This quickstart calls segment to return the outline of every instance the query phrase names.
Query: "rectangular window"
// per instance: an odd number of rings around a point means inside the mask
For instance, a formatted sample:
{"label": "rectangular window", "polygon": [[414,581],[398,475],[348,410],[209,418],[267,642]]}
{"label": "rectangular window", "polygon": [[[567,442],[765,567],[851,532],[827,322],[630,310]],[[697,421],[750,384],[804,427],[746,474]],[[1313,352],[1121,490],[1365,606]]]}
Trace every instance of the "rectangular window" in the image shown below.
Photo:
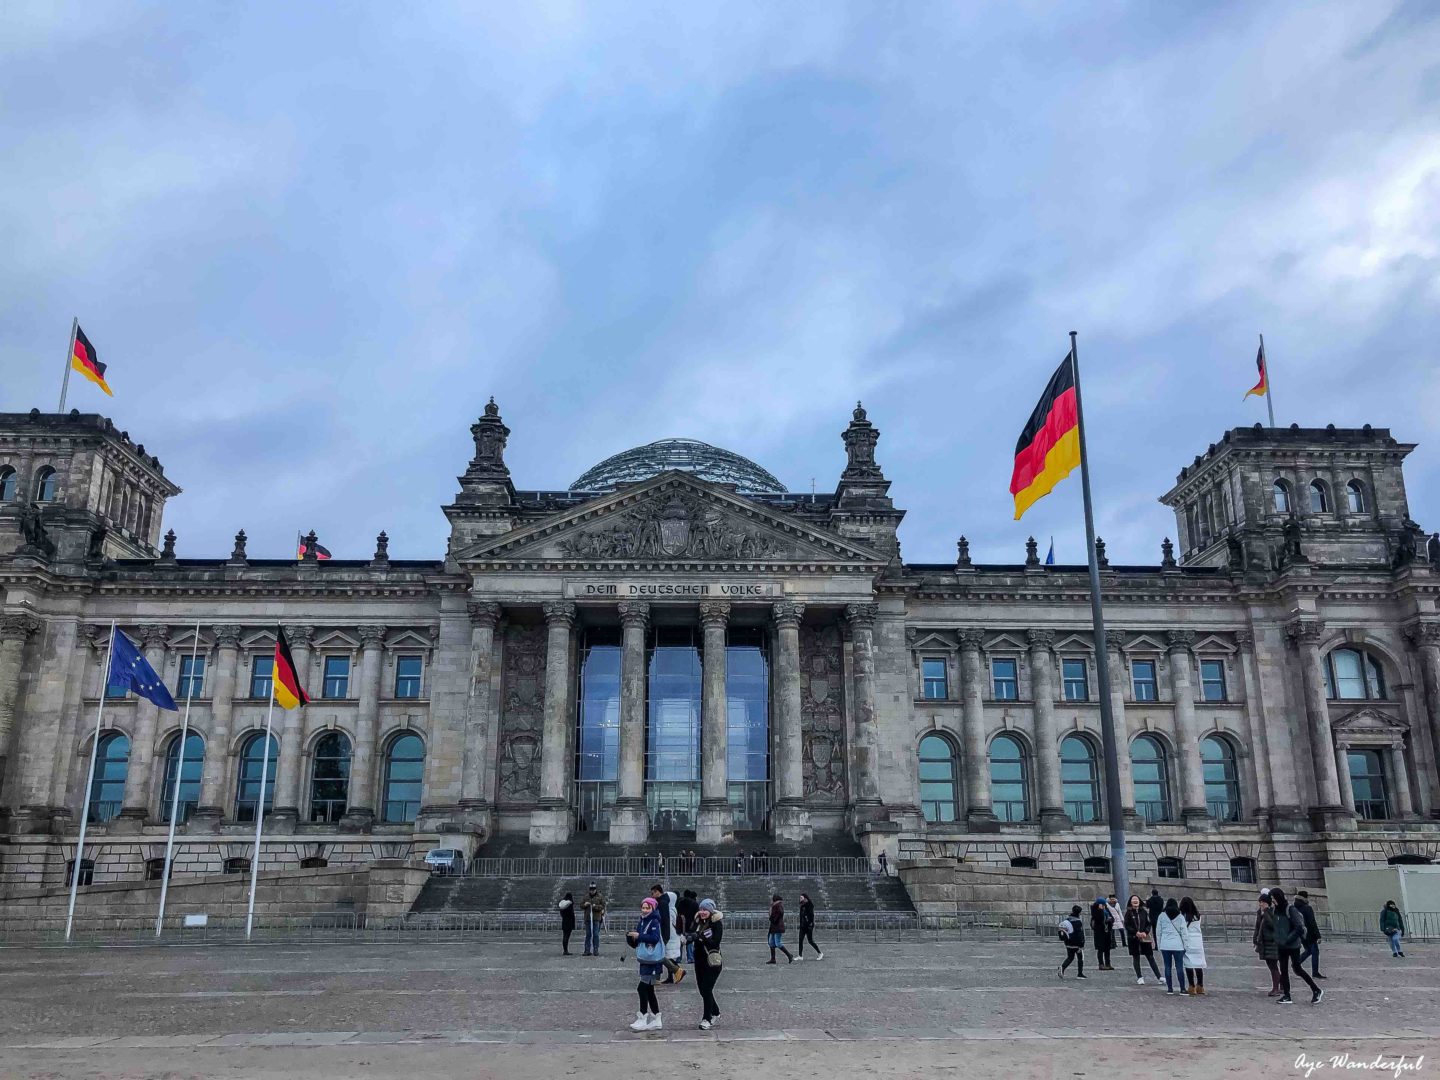
{"label": "rectangular window", "polygon": [[1157,861],[1157,876],[1161,878],[1174,879],[1184,878],[1184,870],[1183,861],[1176,857],[1159,857]]}
{"label": "rectangular window", "polygon": [[199,699],[203,696],[206,664],[206,658],[201,655],[187,655],[180,656],[180,674],[175,697],[177,701],[183,701],[189,698]]}
{"label": "rectangular window", "polygon": [[1064,701],[1088,701],[1088,676],[1086,660],[1081,659],[1063,659],[1062,664]]}
{"label": "rectangular window", "polygon": [[1136,702],[1153,702],[1158,700],[1158,694],[1156,670],[1156,663],[1152,660],[1136,660],[1131,663],[1132,676],[1133,698]]}
{"label": "rectangular window", "polygon": [[993,697],[999,701],[1018,701],[1018,662],[1014,659],[995,659],[991,661]]}
{"label": "rectangular window", "polygon": [[270,698],[274,655],[261,655],[253,657],[250,684],[250,698],[255,699],[266,699]]}
{"label": "rectangular window", "polygon": [[423,658],[417,655],[408,655],[397,658],[394,696],[398,699],[415,699],[421,697],[422,686]]}
{"label": "rectangular window", "polygon": [[117,686],[107,683],[104,688],[104,696],[108,699],[124,699],[128,694],[128,685],[123,685]]}
{"label": "rectangular window", "polygon": [[348,697],[350,669],[350,658],[346,656],[327,656],[324,660],[324,677],[322,697],[326,699],[344,699]]}
{"label": "rectangular window", "polygon": [[923,658],[922,666],[923,697],[928,700],[943,700],[948,698],[946,663],[945,658]]}
{"label": "rectangular window", "polygon": [[1227,701],[1224,665],[1223,661],[1215,660],[1202,660],[1200,666],[1201,671],[1202,699],[1207,702],[1222,702]]}

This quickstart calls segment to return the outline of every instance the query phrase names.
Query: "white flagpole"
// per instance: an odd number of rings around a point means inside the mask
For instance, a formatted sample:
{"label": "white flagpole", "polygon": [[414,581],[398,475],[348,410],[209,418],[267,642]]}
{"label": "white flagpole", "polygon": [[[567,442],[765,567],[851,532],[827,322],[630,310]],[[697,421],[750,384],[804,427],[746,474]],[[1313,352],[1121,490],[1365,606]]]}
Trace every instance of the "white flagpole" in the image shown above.
{"label": "white flagpole", "polygon": [[176,773],[173,783],[169,825],[155,931],[157,938],[161,936],[166,906],[178,817],[179,794],[182,784],[186,745],[188,738],[188,724],[195,683],[195,668],[201,624],[197,618],[191,656],[192,660],[183,716]]}
{"label": "white flagpole", "polygon": [[66,924],[65,937],[68,942],[72,934],[74,914],[87,825],[104,708],[113,659],[116,622],[112,619],[109,647],[105,668],[105,676],[101,685],[94,738],[82,805],[82,814],[72,871]]}
{"label": "white flagpole", "polygon": [[253,920],[262,836],[266,790],[269,778],[268,766],[271,754],[272,722],[275,697],[274,691],[275,668],[272,660],[271,684],[266,723],[266,738],[262,763],[262,779],[256,811],[256,827],[247,910],[246,939],[250,940],[253,928]]}
{"label": "white flagpole", "polygon": [[78,328],[78,317],[72,317],[72,331],[69,343],[69,347],[66,358],[60,398],[58,412],[63,414],[67,395],[69,380]]}

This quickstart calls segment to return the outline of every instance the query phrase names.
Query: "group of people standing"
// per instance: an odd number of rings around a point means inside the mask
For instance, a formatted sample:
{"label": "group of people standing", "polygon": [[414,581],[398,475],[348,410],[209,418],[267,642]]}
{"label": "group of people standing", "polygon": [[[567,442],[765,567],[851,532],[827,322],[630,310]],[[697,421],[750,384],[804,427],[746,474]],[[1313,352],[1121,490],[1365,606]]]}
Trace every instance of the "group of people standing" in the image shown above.
{"label": "group of people standing", "polygon": [[[1154,889],[1147,904],[1134,894],[1122,910],[1115,895],[1096,897],[1090,907],[1089,918],[1099,971],[1114,971],[1111,958],[1117,932],[1132,961],[1137,984],[1145,984],[1140,961],[1144,957],[1157,981],[1162,977],[1154,958],[1157,947],[1164,958],[1167,994],[1205,995],[1204,972],[1207,966],[1202,918],[1192,898],[1162,900]],[[1085,918],[1079,905],[1073,905],[1070,915],[1059,923],[1059,935],[1066,948],[1066,956],[1056,972],[1061,979],[1074,961],[1079,980],[1088,978],[1084,973]]]}

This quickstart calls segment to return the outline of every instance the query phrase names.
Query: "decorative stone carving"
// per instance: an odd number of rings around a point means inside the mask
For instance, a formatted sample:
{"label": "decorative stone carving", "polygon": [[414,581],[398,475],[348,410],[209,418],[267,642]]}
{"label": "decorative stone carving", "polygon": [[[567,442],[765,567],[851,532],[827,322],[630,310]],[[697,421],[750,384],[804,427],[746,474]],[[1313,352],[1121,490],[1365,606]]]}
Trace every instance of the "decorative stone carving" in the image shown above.
{"label": "decorative stone carving", "polygon": [[495,401],[492,396],[484,408],[482,416],[471,429],[475,447],[475,455],[470,464],[463,480],[499,480],[508,479],[510,474],[503,456],[511,430],[502,421]]}
{"label": "decorative stone carving", "polygon": [[607,520],[602,526],[560,538],[559,547],[566,556],[579,559],[653,559],[674,558],[741,561],[772,559],[794,554],[794,548],[773,535],[748,526],[695,496],[677,492],[662,500],[650,501]]}
{"label": "decorative stone carving", "polygon": [[[39,629],[40,623],[38,619],[26,614],[0,615],[0,640],[24,640]],[[104,627],[102,631],[108,641],[109,627]]]}
{"label": "decorative stone carving", "polygon": [[1034,537],[1030,535],[1027,539],[1025,546],[1026,555],[1025,562],[1025,567],[1036,567],[1040,565],[1040,560],[1038,554],[1038,544]]}
{"label": "decorative stone carving", "polygon": [[543,604],[542,609],[547,623],[563,622],[573,624],[575,620],[577,611],[576,605],[569,601],[551,601]]}
{"label": "decorative stone carving", "polygon": [[311,563],[318,562],[318,535],[313,529],[302,538],[302,550],[301,561]]}
{"label": "decorative stone carving", "polygon": [[1169,537],[1165,537],[1162,541],[1161,547],[1162,555],[1161,566],[1165,569],[1172,569],[1176,567],[1176,561],[1174,555],[1174,545]]}
{"label": "decorative stone carving", "polygon": [[1105,542],[1102,538],[1097,537],[1095,541],[1095,545],[1098,567],[1106,569],[1109,565]]}
{"label": "decorative stone carving", "polygon": [[382,646],[387,633],[387,627],[380,625],[362,625],[357,627],[357,634],[361,641],[363,646],[372,646],[377,647]]}
{"label": "decorative stone carving", "polygon": [[1287,624],[1286,629],[1287,636],[1293,645],[1309,644],[1317,645],[1323,635],[1324,629],[1324,624],[1318,620],[1310,619],[1299,619]]}
{"label": "decorative stone carving", "polygon": [[1183,629],[1167,631],[1167,644],[1170,651],[1186,651],[1193,648],[1196,638],[1196,634],[1193,630]]}
{"label": "decorative stone carving", "polygon": [[968,539],[962,534],[957,543],[957,567],[964,568],[972,567],[972,562],[970,552],[970,545]]}
{"label": "decorative stone carving", "polygon": [[500,603],[490,601],[470,601],[467,605],[467,612],[473,626],[489,625],[492,629],[498,625],[502,611]]}
{"label": "decorative stone carving", "polygon": [[285,628],[287,639],[292,645],[309,646],[313,639],[316,628],[312,625],[292,625]]}
{"label": "decorative stone carving", "polygon": [[622,626],[632,626],[637,625],[643,630],[648,623],[649,617],[649,603],[645,601],[633,600],[621,600],[617,606]]}
{"label": "decorative stone carving", "polygon": [[847,465],[841,480],[868,479],[882,479],[883,475],[875,459],[875,448],[880,434],[869,420],[862,404],[858,400],[851,421],[842,437],[847,453]]}
{"label": "decorative stone carving", "polygon": [[177,538],[176,534],[172,528],[166,532],[163,538],[162,550],[160,556],[161,561],[169,562],[173,563],[176,559],[175,545]]}
{"label": "decorative stone carving", "polygon": [[19,525],[22,538],[22,545],[16,554],[35,556],[48,559],[55,554],[55,545],[50,539],[44,527],[38,505],[34,503],[21,504],[19,515]]}
{"label": "decorative stone carving", "polygon": [[845,607],[845,617],[854,627],[871,627],[878,616],[878,605],[872,604],[850,604]]}
{"label": "decorative stone carving", "polygon": [[1055,635],[1053,630],[1047,629],[1029,629],[1027,633],[1027,641],[1031,649],[1035,651],[1042,651],[1050,649],[1053,645]]}
{"label": "decorative stone carving", "polygon": [[512,624],[505,629],[503,676],[504,691],[499,742],[498,774],[499,800],[511,802],[529,802],[539,798],[541,785],[541,753],[544,713],[544,679],[546,632],[545,626]]}
{"label": "decorative stone carving", "polygon": [[383,530],[376,536],[376,548],[372,560],[372,565],[379,566],[388,566],[389,562],[388,547],[388,534]]}
{"label": "decorative stone carving", "polygon": [[1122,650],[1129,632],[1118,628],[1107,628],[1105,632],[1106,648],[1110,651],[1118,652]]}
{"label": "decorative stone carving", "polygon": [[975,627],[966,627],[958,629],[957,634],[962,651],[969,650],[978,650],[982,648],[985,635],[983,628]]}
{"label": "decorative stone carving", "polygon": [[838,627],[833,625],[802,628],[800,633],[803,794],[807,801],[843,804],[845,800],[845,727],[843,697],[843,665],[841,640]]}
{"label": "decorative stone carving", "polygon": [[214,626],[212,630],[215,642],[217,648],[238,648],[242,632],[242,627],[234,624],[223,624]]}
{"label": "decorative stone carving", "polygon": [[702,626],[719,625],[722,629],[728,624],[730,609],[730,603],[721,601],[704,601],[699,606],[700,621]]}
{"label": "decorative stone carving", "polygon": [[1254,638],[1252,631],[1248,629],[1241,629],[1234,632],[1234,639],[1238,647],[1243,650],[1249,649],[1253,646]]}
{"label": "decorative stone carving", "polygon": [[169,636],[169,626],[158,624],[147,624],[139,627],[138,634],[144,649],[163,648]]}
{"label": "decorative stone carving", "polygon": [[791,601],[781,601],[772,604],[772,613],[774,621],[778,625],[790,624],[798,625],[804,613],[804,604]]}
{"label": "decorative stone carving", "polygon": [[1434,622],[1417,622],[1405,627],[1403,632],[1416,648],[1432,645],[1440,645],[1440,623]]}
{"label": "decorative stone carving", "polygon": [[246,549],[247,543],[247,537],[245,531],[242,529],[236,533],[234,540],[234,546],[230,558],[230,562],[235,563],[244,563],[248,561]]}

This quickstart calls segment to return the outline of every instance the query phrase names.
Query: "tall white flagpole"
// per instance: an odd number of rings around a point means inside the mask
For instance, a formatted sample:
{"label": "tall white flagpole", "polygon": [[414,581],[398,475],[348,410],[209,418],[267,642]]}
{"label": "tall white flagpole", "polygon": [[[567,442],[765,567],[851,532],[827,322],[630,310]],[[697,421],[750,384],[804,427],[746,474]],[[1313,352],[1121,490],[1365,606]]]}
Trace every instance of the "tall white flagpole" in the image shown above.
{"label": "tall white flagpole", "polygon": [[262,779],[256,811],[256,827],[247,910],[246,939],[250,940],[252,933],[257,882],[260,857],[266,790],[269,778],[269,762],[271,754],[272,722],[275,698],[274,691],[275,667],[272,659],[271,685],[266,722],[266,739],[262,764]]}
{"label": "tall white flagpole", "polygon": [[200,633],[200,623],[197,618],[194,639],[192,643],[191,665],[181,729],[176,773],[173,783],[169,825],[155,931],[157,937],[161,936],[166,906],[178,817],[179,796],[182,785],[186,746],[188,738],[188,723],[195,685],[195,669]]}
{"label": "tall white flagpole", "polygon": [[83,858],[83,852],[88,820],[104,708],[113,661],[116,622],[112,619],[109,646],[97,709],[97,717],[82,807],[82,813],[71,878],[65,935],[67,941],[71,938],[78,886]]}
{"label": "tall white flagpole", "polygon": [[63,414],[67,395],[69,380],[78,328],[78,317],[72,317],[72,330],[65,362],[58,412]]}

